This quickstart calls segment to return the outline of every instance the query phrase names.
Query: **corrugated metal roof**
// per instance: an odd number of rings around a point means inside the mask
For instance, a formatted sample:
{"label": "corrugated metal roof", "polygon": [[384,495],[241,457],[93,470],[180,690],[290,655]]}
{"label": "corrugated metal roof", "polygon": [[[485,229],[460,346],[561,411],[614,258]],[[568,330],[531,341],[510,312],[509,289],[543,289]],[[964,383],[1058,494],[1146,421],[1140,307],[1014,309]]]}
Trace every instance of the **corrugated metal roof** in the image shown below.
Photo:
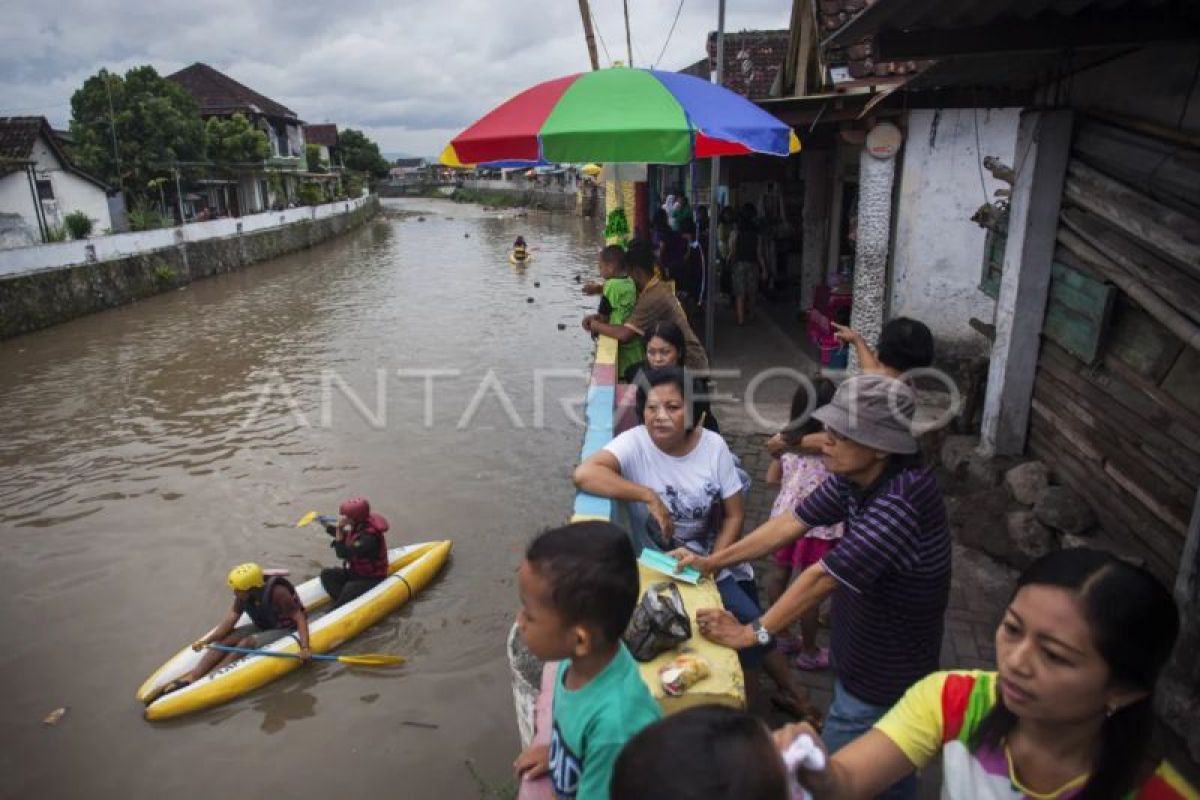
{"label": "corrugated metal roof", "polygon": [[1163,5],[1195,5],[1191,0],[875,0],[845,25],[824,40],[823,46],[837,46],[846,45],[884,30],[951,30],[985,25],[1006,20],[1030,21],[1040,16],[1070,18],[1087,11],[1150,10]]}

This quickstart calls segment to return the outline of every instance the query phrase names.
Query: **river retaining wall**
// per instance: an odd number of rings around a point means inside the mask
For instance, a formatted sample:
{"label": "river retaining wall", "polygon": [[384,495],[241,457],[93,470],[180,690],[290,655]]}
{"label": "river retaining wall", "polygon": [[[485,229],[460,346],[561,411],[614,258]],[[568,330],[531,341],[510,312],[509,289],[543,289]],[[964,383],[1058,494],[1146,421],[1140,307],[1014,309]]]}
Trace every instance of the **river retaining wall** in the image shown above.
{"label": "river retaining wall", "polygon": [[[94,261],[98,243],[111,248],[121,243],[104,241],[115,237],[67,243],[78,247],[76,251],[33,252],[36,248],[0,251],[0,340],[6,339],[174,289],[200,279],[227,272],[315,245],[357,227],[377,214],[380,206],[376,196],[325,205],[187,225],[170,229],[142,232],[141,240],[131,240],[123,245],[132,251]],[[58,266],[36,266],[36,260],[79,258],[77,263]],[[24,261],[33,265],[21,270]],[[54,249],[60,245],[42,245]]]}

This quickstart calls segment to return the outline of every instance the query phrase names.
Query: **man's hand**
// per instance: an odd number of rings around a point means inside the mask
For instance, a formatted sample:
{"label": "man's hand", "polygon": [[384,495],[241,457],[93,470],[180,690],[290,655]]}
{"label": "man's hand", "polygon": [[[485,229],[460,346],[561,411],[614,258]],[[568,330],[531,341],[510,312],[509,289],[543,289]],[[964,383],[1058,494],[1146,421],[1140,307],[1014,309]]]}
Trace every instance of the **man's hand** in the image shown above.
{"label": "man's hand", "polygon": [[539,778],[549,772],[549,745],[533,745],[521,753],[514,762],[513,767],[518,777],[525,780],[531,780]]}
{"label": "man's hand", "polygon": [[196,641],[191,645],[191,649],[195,652],[201,652],[207,647],[209,643],[206,639],[202,638],[202,639]]}
{"label": "man's hand", "polygon": [[301,645],[299,652],[299,656],[302,662],[307,663],[311,662],[312,654],[310,647],[306,645]]}
{"label": "man's hand", "polygon": [[593,295],[600,294],[603,290],[603,284],[595,281],[588,281],[582,288],[583,293],[586,295]]}
{"label": "man's hand", "polygon": [[751,626],[737,621],[733,614],[723,609],[699,609],[696,615],[698,626],[702,635],[711,641],[738,650],[749,648],[758,644]]}
{"label": "man's hand", "polygon": [[582,327],[585,331],[592,332],[592,327],[591,329],[592,322],[596,319],[598,315],[594,314],[589,314],[584,317],[582,321]]}
{"label": "man's hand", "polygon": [[675,568],[675,572],[681,572],[686,568],[690,566],[696,569],[704,575],[712,575],[713,568],[709,559],[694,552],[686,548],[677,548],[668,554],[678,562]]}

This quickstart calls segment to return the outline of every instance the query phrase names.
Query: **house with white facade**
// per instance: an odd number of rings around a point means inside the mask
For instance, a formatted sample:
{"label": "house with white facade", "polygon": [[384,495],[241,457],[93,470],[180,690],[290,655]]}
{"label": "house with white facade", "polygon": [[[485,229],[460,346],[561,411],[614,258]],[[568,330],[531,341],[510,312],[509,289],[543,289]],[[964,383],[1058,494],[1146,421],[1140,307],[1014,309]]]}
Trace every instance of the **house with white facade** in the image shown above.
{"label": "house with white facade", "polygon": [[46,241],[51,230],[63,228],[66,215],[79,210],[91,219],[95,233],[104,232],[112,227],[108,198],[109,186],[74,166],[45,117],[0,117],[0,248],[29,245]]}
{"label": "house with white facade", "polygon": [[260,164],[245,165],[225,180],[214,179],[206,181],[209,207],[217,213],[238,216],[286,206],[296,198],[296,191],[307,169],[305,149],[304,123],[295,112],[278,102],[261,94],[208,65],[198,62],[166,77],[182,86],[196,101],[203,119],[241,114],[266,135],[271,145],[271,156]]}

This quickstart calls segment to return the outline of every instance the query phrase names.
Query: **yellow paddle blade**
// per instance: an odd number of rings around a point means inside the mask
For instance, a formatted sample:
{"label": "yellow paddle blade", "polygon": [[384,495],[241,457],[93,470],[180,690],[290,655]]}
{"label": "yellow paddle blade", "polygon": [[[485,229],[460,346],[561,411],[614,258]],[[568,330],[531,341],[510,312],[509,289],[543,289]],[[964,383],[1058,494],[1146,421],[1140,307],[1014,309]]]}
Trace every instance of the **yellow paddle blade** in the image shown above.
{"label": "yellow paddle blade", "polygon": [[403,656],[383,654],[364,654],[360,655],[341,655],[337,656],[337,662],[358,666],[397,666],[403,664],[406,660]]}
{"label": "yellow paddle blade", "polygon": [[318,511],[310,511],[303,516],[294,526],[298,528],[303,527],[311,523],[318,517]]}

